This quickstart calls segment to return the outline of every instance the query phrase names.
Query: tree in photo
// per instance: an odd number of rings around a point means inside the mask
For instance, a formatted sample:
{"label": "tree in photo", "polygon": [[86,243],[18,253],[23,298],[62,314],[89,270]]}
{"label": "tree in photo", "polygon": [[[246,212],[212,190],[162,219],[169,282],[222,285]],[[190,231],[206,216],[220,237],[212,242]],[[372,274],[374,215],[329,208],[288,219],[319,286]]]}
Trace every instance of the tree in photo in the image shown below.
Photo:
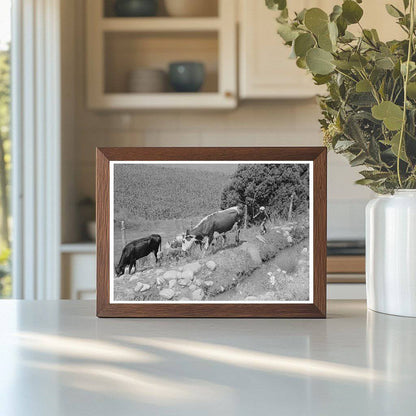
{"label": "tree in photo", "polygon": [[270,216],[288,218],[289,213],[298,214],[307,211],[309,202],[309,166],[306,164],[245,164],[239,166],[236,172],[231,178],[230,182],[226,185],[222,193],[221,204],[222,209],[238,204],[243,204],[247,206],[247,212],[250,220],[255,216],[261,206],[265,206]]}

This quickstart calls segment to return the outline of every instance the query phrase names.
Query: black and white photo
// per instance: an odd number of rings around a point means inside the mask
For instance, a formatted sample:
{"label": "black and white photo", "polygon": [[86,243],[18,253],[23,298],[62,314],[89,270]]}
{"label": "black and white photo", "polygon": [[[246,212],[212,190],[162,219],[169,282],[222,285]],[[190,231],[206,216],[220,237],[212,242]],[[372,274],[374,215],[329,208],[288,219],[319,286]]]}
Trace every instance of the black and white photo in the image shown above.
{"label": "black and white photo", "polygon": [[110,161],[110,303],[296,303],[313,303],[313,258],[312,254],[313,228],[312,214],[313,194],[313,163],[306,161],[241,161],[190,161]]}

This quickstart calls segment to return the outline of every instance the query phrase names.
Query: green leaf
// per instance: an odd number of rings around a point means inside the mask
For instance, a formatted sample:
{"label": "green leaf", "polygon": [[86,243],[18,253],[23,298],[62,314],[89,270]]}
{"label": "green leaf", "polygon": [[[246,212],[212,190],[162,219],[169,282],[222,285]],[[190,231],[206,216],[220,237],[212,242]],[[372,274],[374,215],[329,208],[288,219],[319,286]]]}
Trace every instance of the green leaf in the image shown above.
{"label": "green leaf", "polygon": [[363,10],[355,1],[351,0],[345,0],[342,6],[343,11],[342,15],[346,20],[349,24],[351,24],[358,23],[363,15]]}
{"label": "green leaf", "polygon": [[396,79],[396,80],[402,77],[401,72],[401,65],[399,60],[395,65],[392,74],[394,79]]}
{"label": "green leaf", "polygon": [[351,140],[360,145],[361,150],[366,147],[366,137],[364,132],[362,128],[361,129],[362,123],[361,113],[354,113],[345,120],[344,132],[347,137]]}
{"label": "green leaf", "polygon": [[[400,138],[400,132],[398,132],[398,133],[394,135],[390,141],[385,140],[381,141],[384,145],[391,146],[391,150],[396,157],[398,157],[399,152]],[[406,162],[410,162],[409,161],[406,155],[404,147],[404,141],[403,139],[402,148],[400,154],[400,159]]]}
{"label": "green leaf", "polygon": [[345,151],[355,144],[355,142],[350,140],[338,140],[335,145],[333,149],[337,152],[343,152]]}
{"label": "green leaf", "polygon": [[299,57],[296,61],[296,63],[297,67],[298,67],[302,69],[307,69],[306,61],[305,57]]}
{"label": "green leaf", "polygon": [[409,6],[409,0],[403,0],[403,4],[405,9],[407,9]]}
{"label": "green leaf", "polygon": [[341,101],[341,96],[339,87],[337,83],[336,82],[332,82],[328,87],[328,90],[332,99],[337,101]]}
{"label": "green leaf", "polygon": [[385,70],[382,69],[375,66],[370,75],[370,80],[374,86],[375,85],[376,85],[383,80],[386,74],[385,75]]}
{"label": "green leaf", "polygon": [[296,39],[294,43],[294,49],[297,57],[305,57],[307,52],[312,48],[315,46],[315,41],[313,37],[310,33],[304,33],[299,35]]}
{"label": "green leaf", "polygon": [[385,6],[388,13],[392,16],[396,18],[402,17],[404,16],[402,12],[394,6],[390,4],[386,4]]}
{"label": "green leaf", "polygon": [[[339,37],[339,42],[344,43],[349,43],[354,40],[356,40],[356,36],[355,35],[348,31],[346,31],[343,36]],[[337,24],[337,28],[339,32],[339,28]]]}
{"label": "green leaf", "polygon": [[372,88],[371,82],[365,79],[363,79],[356,84],[356,91],[359,92],[371,92]]}
{"label": "green leaf", "polygon": [[312,8],[308,10],[307,9],[304,20],[305,25],[310,31],[316,35],[318,35],[327,31],[328,16],[322,9],[316,8]]}
{"label": "green leaf", "polygon": [[408,12],[405,16],[398,19],[398,23],[403,26],[409,29],[410,27],[410,15]]}
{"label": "green leaf", "polygon": [[284,19],[288,19],[289,13],[287,8],[285,8],[281,11],[280,16],[280,18]]}
{"label": "green leaf", "polygon": [[392,57],[381,57],[383,58],[376,59],[375,64],[377,67],[386,70],[393,70],[395,65],[395,63]]}
{"label": "green leaf", "polygon": [[336,23],[332,22],[328,22],[327,25],[326,30],[318,35],[318,41],[319,47],[329,52],[334,52],[336,49],[337,42],[338,30]]}
{"label": "green leaf", "polygon": [[355,181],[355,184],[362,185],[369,185],[373,183],[375,181],[372,179],[360,179]]}
{"label": "green leaf", "polygon": [[345,18],[341,15],[336,21],[337,26],[340,36],[344,36],[345,35],[348,24]]}
{"label": "green leaf", "polygon": [[329,75],[323,75],[315,74],[313,78],[314,80],[316,85],[323,85],[327,83],[331,80],[331,76]]}
{"label": "green leaf", "polygon": [[374,43],[373,35],[371,31],[372,30],[365,29],[363,30],[364,40],[371,43]]}
{"label": "green leaf", "polygon": [[416,82],[411,82],[407,84],[407,97],[411,99],[416,100]]}
{"label": "green leaf", "polygon": [[349,96],[348,103],[350,105],[356,106],[362,108],[368,108],[374,106],[376,103],[374,96],[370,93],[366,92],[362,93],[351,92]]}
{"label": "green leaf", "polygon": [[371,29],[371,32],[373,36],[373,39],[377,42],[379,42],[380,41],[377,30],[375,29]]}
{"label": "green leaf", "polygon": [[373,135],[370,139],[369,146],[369,152],[371,156],[378,165],[381,159],[380,152],[380,149],[377,140],[376,140]]}
{"label": "green leaf", "polygon": [[372,114],[375,119],[383,121],[387,129],[394,131],[401,129],[402,124],[403,112],[400,106],[397,105],[390,101],[384,101],[379,104],[372,107]]}
{"label": "green leaf", "polygon": [[374,170],[368,170],[364,171],[358,172],[367,179],[378,180],[387,178],[392,175],[391,174],[390,172],[382,172]]}
{"label": "green leaf", "polygon": [[299,33],[298,31],[292,29],[292,27],[288,24],[278,24],[278,28],[277,31],[278,33],[286,43],[294,40],[298,37]]}
{"label": "green leaf", "polygon": [[[406,62],[402,62],[400,66],[400,71],[403,77],[407,76],[406,75],[406,66],[407,66]],[[409,64],[409,73],[411,73],[416,70],[416,64],[414,62],[410,61]]]}
{"label": "green leaf", "polygon": [[318,35],[318,44],[320,48],[326,51],[331,52],[334,50],[334,45],[332,42],[328,32],[326,32]]}
{"label": "green leaf", "polygon": [[357,53],[355,53],[350,57],[349,61],[353,67],[358,69],[362,69],[366,66],[368,62],[365,57]]}
{"label": "green leaf", "polygon": [[286,8],[283,10],[282,10],[280,14],[276,19],[277,22],[283,24],[287,24],[288,22],[288,9]]}
{"label": "green leaf", "polygon": [[328,25],[328,29],[330,38],[332,43],[334,46],[335,47],[337,43],[338,32],[338,28],[336,24],[337,23],[331,22]]}
{"label": "green leaf", "polygon": [[274,10],[283,10],[286,8],[287,4],[286,0],[265,0],[266,5],[269,9]]}
{"label": "green leaf", "polygon": [[333,8],[333,10],[329,17],[331,22],[335,22],[342,14],[342,7],[338,5],[335,5]]}
{"label": "green leaf", "polygon": [[326,51],[319,48],[313,48],[308,51],[306,55],[306,62],[308,67],[310,71],[314,74],[326,75],[330,73],[335,69],[335,65],[332,63],[333,59],[332,54]]}
{"label": "green leaf", "polygon": [[349,70],[353,67],[352,66],[349,61],[343,60],[334,60],[333,62],[337,68],[341,69],[342,70]]}
{"label": "green leaf", "polygon": [[367,158],[367,155],[363,152],[351,160],[350,159],[350,164],[353,168],[354,167],[364,164]]}
{"label": "green leaf", "polygon": [[304,20],[307,9],[304,8],[301,12],[297,13],[296,16],[295,20],[300,21],[298,22],[303,22]]}

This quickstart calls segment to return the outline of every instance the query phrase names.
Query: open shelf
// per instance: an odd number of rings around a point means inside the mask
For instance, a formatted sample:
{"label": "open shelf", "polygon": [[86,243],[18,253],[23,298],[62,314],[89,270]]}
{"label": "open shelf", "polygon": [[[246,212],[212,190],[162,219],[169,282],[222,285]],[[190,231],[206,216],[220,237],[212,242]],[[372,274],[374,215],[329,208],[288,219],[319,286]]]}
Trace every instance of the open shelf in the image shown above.
{"label": "open shelf", "polygon": [[[133,94],[128,89],[128,78],[131,71],[140,68],[149,68],[163,70],[167,79],[169,64],[176,61],[195,61],[204,63],[206,75],[205,80],[200,92],[189,94],[190,96],[205,93],[213,93],[218,92],[218,41],[216,33],[203,33],[197,32],[187,33],[177,32],[147,33],[125,32],[119,33],[112,32],[105,34],[104,47],[105,71],[104,90],[106,94],[123,93]],[[157,94],[174,94],[173,90],[167,83],[166,90]]]}
{"label": "open shelf", "polygon": [[114,31],[123,32],[127,31],[148,32],[184,31],[182,32],[193,31],[215,31],[219,30],[221,22],[219,18],[215,17],[191,18],[178,18],[166,17],[144,18],[123,18],[116,17],[101,19],[100,24],[103,31]]}
{"label": "open shelf", "polygon": [[125,93],[123,94],[104,94],[100,101],[99,106],[104,109],[116,108],[119,109],[206,109],[230,109],[235,107],[233,97],[221,96],[216,93],[171,93],[143,94]]}
{"label": "open shelf", "polygon": [[[236,108],[237,102],[236,43],[236,30],[230,30],[230,26],[236,28],[236,19],[235,2],[228,0],[214,0],[218,10],[217,16],[207,17],[168,17],[162,12],[156,17],[142,17],[136,18],[114,17],[114,0],[87,0],[87,103],[89,108],[109,110],[118,109],[222,109]],[[143,93],[129,92],[128,84],[129,74],[133,71],[144,68],[161,70],[165,71],[167,77],[169,64],[177,61],[189,61],[200,62],[204,64],[206,76],[201,90],[194,93],[177,93],[168,85],[156,93]],[[150,89],[139,88],[144,91]]]}
{"label": "open shelf", "polygon": [[87,242],[66,243],[62,243],[60,247],[61,254],[62,253],[70,254],[85,253],[95,253],[96,251],[96,244],[95,242],[85,241]]}

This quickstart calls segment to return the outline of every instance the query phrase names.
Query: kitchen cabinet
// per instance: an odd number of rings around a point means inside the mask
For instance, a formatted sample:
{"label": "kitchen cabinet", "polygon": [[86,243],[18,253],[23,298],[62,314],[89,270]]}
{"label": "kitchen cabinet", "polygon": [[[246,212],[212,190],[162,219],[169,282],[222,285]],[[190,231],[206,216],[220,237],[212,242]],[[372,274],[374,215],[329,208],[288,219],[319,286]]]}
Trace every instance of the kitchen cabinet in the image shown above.
{"label": "kitchen cabinet", "polygon": [[[223,109],[235,108],[239,99],[296,99],[309,98],[325,91],[324,87],[315,86],[310,74],[296,66],[295,61],[289,58],[290,50],[276,33],[276,11],[268,10],[263,0],[206,0],[217,2],[217,16],[184,18],[167,16],[163,14],[150,18],[122,18],[114,16],[112,9],[113,0],[87,0],[87,104],[90,109]],[[139,67],[166,69],[170,61],[195,60],[205,63],[207,75],[202,91],[197,93],[177,93],[170,91],[162,93],[129,93],[126,87],[128,74]],[[361,4],[365,11],[362,23],[364,27],[376,27],[382,40],[404,37],[399,27],[387,13],[383,4],[374,1]],[[292,0],[289,4],[291,12],[318,6],[330,13],[334,4],[339,4],[338,0]],[[402,0],[392,0],[393,4],[402,7]],[[350,25],[350,30],[356,32],[359,28]],[[235,28],[238,20],[238,34]]]}
{"label": "kitchen cabinet", "polygon": [[[155,17],[120,17],[114,16],[111,0],[88,0],[86,4],[87,9],[87,45],[86,52],[87,74],[87,104],[89,109],[187,109],[234,108],[237,104],[237,78],[236,9],[234,0],[206,0],[217,3],[218,15],[203,17],[171,17],[162,13]],[[163,92],[153,93],[144,93],[128,92],[127,79],[132,71],[145,68],[168,71],[169,63],[176,61],[200,61],[205,65],[206,78],[201,91],[192,93],[178,93],[168,88]]]}
{"label": "kitchen cabinet", "polygon": [[[324,87],[315,86],[310,75],[304,70],[297,67],[295,61],[289,58],[290,50],[276,33],[277,26],[275,18],[279,12],[268,10],[263,1],[239,0],[239,94],[241,99],[272,99],[305,98],[312,97],[325,91]],[[364,15],[361,23],[365,28],[377,28],[381,40],[387,40],[395,38],[403,38],[404,34],[385,9],[384,4],[374,1],[368,1],[361,4],[364,10]],[[332,0],[293,0],[288,2],[290,12],[299,11],[304,8],[319,7],[327,12],[331,11],[334,4],[340,4],[340,1]],[[391,2],[401,9],[403,5],[401,0],[395,0]],[[359,31],[358,25],[348,27],[353,33]]]}
{"label": "kitchen cabinet", "polygon": [[95,243],[77,243],[73,244],[61,244],[61,274],[62,272],[61,298],[65,299],[80,300],[84,300],[95,299],[96,295],[96,266]]}
{"label": "kitchen cabinet", "polygon": [[[263,1],[239,0],[239,94],[242,99],[306,98],[315,96],[319,92],[319,88],[315,86],[310,75],[303,70],[297,67],[295,61],[289,58],[290,48],[284,45],[281,39],[276,32],[277,27],[275,18],[279,12],[268,10]],[[301,10],[306,7],[321,6],[318,1],[304,0],[294,0],[289,3],[290,10]]]}

